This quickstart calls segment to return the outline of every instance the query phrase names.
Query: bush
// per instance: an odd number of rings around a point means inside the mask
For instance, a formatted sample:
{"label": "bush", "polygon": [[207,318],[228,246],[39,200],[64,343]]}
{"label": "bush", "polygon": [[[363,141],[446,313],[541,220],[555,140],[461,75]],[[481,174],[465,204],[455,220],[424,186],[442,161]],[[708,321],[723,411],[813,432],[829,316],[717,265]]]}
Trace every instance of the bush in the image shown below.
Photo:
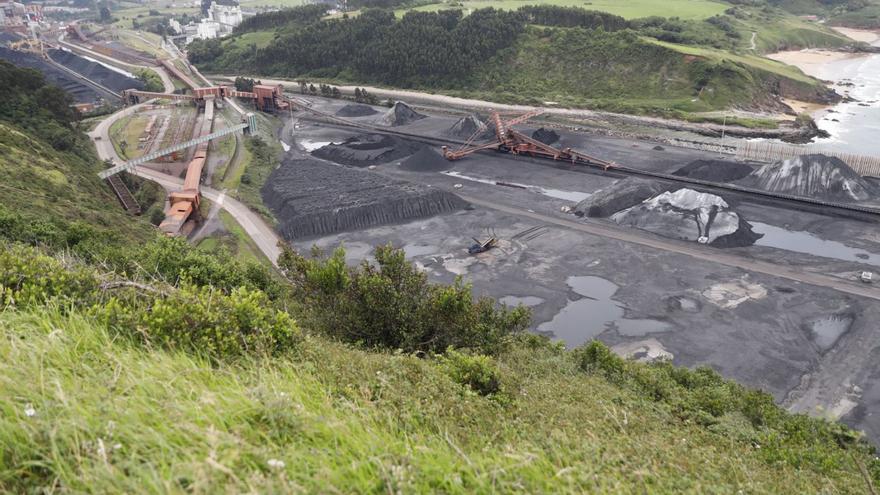
{"label": "bush", "polygon": [[272,355],[297,348],[301,337],[300,330],[288,313],[273,309],[267,296],[263,292],[243,288],[235,289],[228,295],[211,287],[199,287],[185,285],[178,290],[156,298],[146,307],[127,305],[114,298],[102,306],[93,308],[93,313],[103,323],[125,333],[129,333],[148,344],[153,344],[171,348],[178,348],[216,358],[236,357],[247,354]]}
{"label": "bush", "polygon": [[495,362],[493,358],[483,355],[468,355],[449,348],[444,355],[438,357],[441,368],[453,381],[469,388],[480,395],[487,396],[498,393],[500,389],[500,375]]}
{"label": "bush", "polygon": [[67,267],[57,259],[40,253],[34,249],[18,245],[11,246],[0,244],[3,250],[0,254],[0,309],[11,307],[21,308],[37,306],[49,302],[59,302],[66,305],[93,301],[97,295],[98,281],[95,271],[80,267]]}
{"label": "bush", "polygon": [[375,250],[376,266],[366,262],[352,269],[346,265],[344,249],[338,249],[328,259],[322,259],[316,251],[310,260],[285,247],[278,264],[293,284],[312,324],[317,328],[342,340],[367,346],[439,353],[451,347],[487,354],[497,353],[505,344],[510,333],[526,329],[530,319],[529,311],[522,307],[511,310],[497,309],[492,298],[479,298],[474,300],[470,286],[459,279],[452,285],[429,284],[426,275],[407,262],[403,251],[386,245]]}

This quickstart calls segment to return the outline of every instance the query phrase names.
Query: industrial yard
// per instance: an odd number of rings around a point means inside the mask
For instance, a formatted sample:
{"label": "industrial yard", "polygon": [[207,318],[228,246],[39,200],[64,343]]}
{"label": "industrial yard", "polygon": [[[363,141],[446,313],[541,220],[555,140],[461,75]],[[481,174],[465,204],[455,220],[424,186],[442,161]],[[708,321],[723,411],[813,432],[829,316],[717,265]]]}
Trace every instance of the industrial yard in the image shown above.
{"label": "industrial yard", "polygon": [[[340,101],[308,98],[312,109],[330,115],[361,114],[351,120],[375,126],[373,132],[315,119],[306,112],[295,113],[279,137],[292,147],[264,189],[264,197],[282,226],[279,232],[305,253],[313,244],[327,251],[343,246],[351,263],[369,259],[374,246],[390,243],[400,248],[435,281],[449,283],[460,275],[478,291],[511,305],[528,305],[533,313],[533,330],[563,341],[571,348],[597,337],[622,354],[644,359],[667,358],[689,367],[706,364],[743,383],[766,390],[793,409],[839,418],[876,436],[880,425],[864,412],[880,405],[880,397],[865,385],[878,366],[863,342],[873,334],[880,311],[876,289],[857,280],[862,272],[880,270],[880,238],[872,227],[875,220],[856,211],[826,209],[776,198],[633,177],[610,170],[485,151],[454,161],[444,160],[440,145],[381,133],[381,129],[440,139],[462,139],[476,119],[424,114],[394,120],[403,110],[375,107],[371,113]],[[727,155],[638,141],[524,126],[522,132],[605,160],[654,172],[795,194],[866,208],[880,206],[876,181],[859,177],[834,160],[808,158],[781,166],[737,162]],[[497,236],[497,247],[481,254],[468,255],[469,245],[488,236]],[[424,192],[407,200],[419,207],[430,201],[436,208],[404,208],[395,198],[415,189]],[[469,204],[452,202],[450,194]]]}

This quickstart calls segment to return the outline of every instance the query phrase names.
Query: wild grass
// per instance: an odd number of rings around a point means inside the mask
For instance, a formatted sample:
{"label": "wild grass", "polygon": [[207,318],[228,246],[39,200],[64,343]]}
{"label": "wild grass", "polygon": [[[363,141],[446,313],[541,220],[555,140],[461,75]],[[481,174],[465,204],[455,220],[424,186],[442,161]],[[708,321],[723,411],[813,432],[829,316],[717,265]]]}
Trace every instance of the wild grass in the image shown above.
{"label": "wild grass", "polygon": [[53,308],[0,314],[0,490],[14,492],[49,490],[88,493],[374,492],[677,493],[863,493],[867,487],[856,463],[867,463],[864,454],[845,455],[837,445],[815,445],[809,451],[839,453],[839,463],[799,465],[769,458],[755,439],[757,430],[735,413],[710,428],[679,419],[667,405],[594,374],[583,372],[572,355],[551,344],[523,342],[497,358],[501,392],[485,397],[454,381],[442,363],[407,355],[361,351],[317,337],[309,337],[301,349],[276,358],[246,358],[217,364],[183,352],[138,347],[76,312],[66,316]]}

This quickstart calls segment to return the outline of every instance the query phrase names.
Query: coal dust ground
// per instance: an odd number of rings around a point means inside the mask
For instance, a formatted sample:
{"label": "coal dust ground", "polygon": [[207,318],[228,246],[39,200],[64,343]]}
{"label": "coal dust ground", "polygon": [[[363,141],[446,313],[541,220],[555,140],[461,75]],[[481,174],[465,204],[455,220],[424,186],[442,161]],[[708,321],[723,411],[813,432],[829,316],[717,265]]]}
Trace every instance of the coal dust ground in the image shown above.
{"label": "coal dust ground", "polygon": [[[596,337],[624,355],[670,357],[677,366],[707,365],[746,385],[766,390],[791,410],[838,417],[880,441],[880,387],[873,378],[880,375],[880,301],[792,281],[677,253],[539,222],[525,215],[478,206],[411,221],[344,232],[293,243],[299,249],[346,247],[349,263],[370,259],[373,247],[389,243],[401,248],[437,282],[450,283],[459,275],[473,284],[475,292],[511,302],[527,302],[533,312],[532,330],[563,340],[571,348]],[[650,239],[665,239],[662,235],[616,225],[610,217],[622,209],[683,186],[675,183],[649,183],[631,197],[618,198],[607,191],[638,189],[627,176],[568,164],[486,151],[436,168],[427,158],[420,167],[417,161],[427,147],[439,156],[439,146],[418,142],[414,153],[356,170],[510,208],[560,219],[623,229]],[[796,207],[786,203],[709,190],[722,196],[731,209],[764,236],[748,247],[719,248],[690,241],[677,241],[711,253],[726,253],[807,273],[814,272],[852,281],[861,270],[880,272],[880,231],[873,222]],[[670,174],[690,166],[687,172],[734,179],[747,170],[739,166],[713,168],[712,160],[734,161],[711,153],[648,142],[555,130],[560,136],[554,147],[568,147],[620,164]],[[363,131],[294,118],[284,127],[282,138],[289,143],[339,143],[365,135]],[[462,116],[435,115],[419,107],[426,117],[394,129],[426,136],[444,136]],[[473,237],[483,236],[494,231],[499,239],[499,247],[476,257],[466,254]],[[315,108],[333,114],[347,103],[312,97]],[[522,126],[517,128],[530,136],[539,126]],[[587,216],[594,204],[598,218]],[[756,171],[761,164],[743,164]]]}
{"label": "coal dust ground", "polygon": [[52,49],[48,51],[49,56],[56,62],[91,80],[96,82],[114,91],[119,92],[128,89],[135,89],[142,90],[145,85],[138,79],[129,77],[119,72],[110,69],[101,64],[86,59],[69,51]]}
{"label": "coal dust ground", "polygon": [[263,189],[264,202],[279,220],[278,232],[287,240],[296,240],[334,233],[408,221],[463,209],[467,203],[451,193],[345,166],[325,162],[311,158],[299,159],[289,158],[272,173]]}

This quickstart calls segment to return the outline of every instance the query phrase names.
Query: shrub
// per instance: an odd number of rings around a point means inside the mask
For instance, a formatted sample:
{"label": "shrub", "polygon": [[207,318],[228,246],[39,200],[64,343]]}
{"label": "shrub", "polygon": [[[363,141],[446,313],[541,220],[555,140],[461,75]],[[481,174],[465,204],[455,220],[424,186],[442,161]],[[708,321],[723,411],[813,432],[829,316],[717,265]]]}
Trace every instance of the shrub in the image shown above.
{"label": "shrub", "polygon": [[499,372],[493,358],[483,355],[468,355],[449,348],[444,355],[438,357],[441,368],[453,381],[469,388],[478,394],[486,396],[498,393],[501,389]]}
{"label": "shrub", "polygon": [[273,309],[267,296],[262,292],[243,288],[235,289],[228,295],[213,288],[185,285],[179,289],[165,296],[156,297],[147,308],[122,304],[115,298],[102,306],[94,308],[93,313],[103,323],[123,332],[131,333],[146,343],[181,349],[206,355],[215,358],[235,357],[247,354],[272,355],[297,348],[302,333],[288,313]]}
{"label": "shrub", "polygon": [[94,271],[80,267],[67,267],[58,259],[45,255],[34,249],[18,245],[6,246],[0,244],[3,250],[0,254],[0,307],[29,307],[44,304],[51,301],[66,304],[77,303],[94,300],[99,282]]}
{"label": "shrub", "polygon": [[401,349],[407,351],[443,352],[449,347],[469,349],[485,354],[494,354],[503,347],[509,334],[526,328],[531,316],[526,308],[498,309],[491,298],[474,299],[470,285],[458,280],[452,285],[430,284],[426,275],[407,262],[403,251],[387,246],[375,250],[376,265],[365,262],[354,268],[346,266],[344,250],[338,249],[328,259],[322,259],[317,251],[310,260],[285,247],[278,264],[293,284],[312,324],[325,332],[342,340],[367,346]]}

